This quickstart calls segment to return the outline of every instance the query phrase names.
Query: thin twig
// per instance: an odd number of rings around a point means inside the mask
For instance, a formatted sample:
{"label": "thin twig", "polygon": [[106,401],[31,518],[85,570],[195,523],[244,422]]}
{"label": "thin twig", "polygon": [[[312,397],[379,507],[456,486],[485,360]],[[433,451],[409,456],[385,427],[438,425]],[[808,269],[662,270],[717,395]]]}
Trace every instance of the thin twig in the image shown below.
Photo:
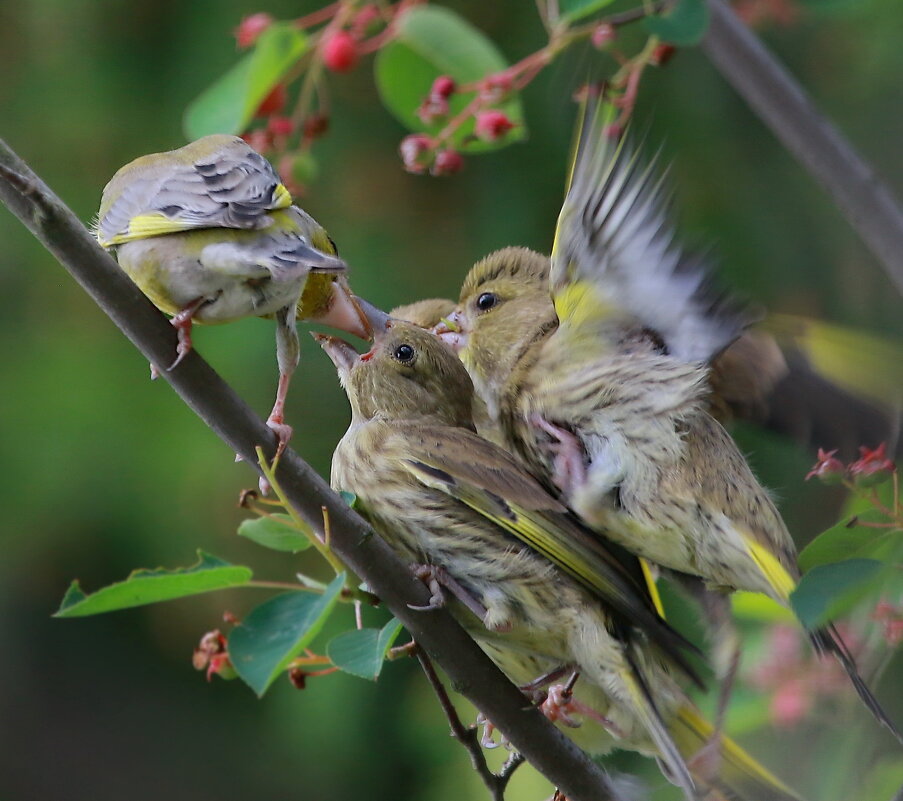
{"label": "thin twig", "polygon": [[523,761],[523,757],[517,758],[516,752],[506,762],[499,774],[494,774],[488,765],[475,728],[464,726],[429,658],[421,649],[415,648],[414,652],[437,698],[450,725],[452,736],[460,742],[469,753],[473,767],[489,791],[493,801],[504,801],[504,793],[510,779],[516,769]]}

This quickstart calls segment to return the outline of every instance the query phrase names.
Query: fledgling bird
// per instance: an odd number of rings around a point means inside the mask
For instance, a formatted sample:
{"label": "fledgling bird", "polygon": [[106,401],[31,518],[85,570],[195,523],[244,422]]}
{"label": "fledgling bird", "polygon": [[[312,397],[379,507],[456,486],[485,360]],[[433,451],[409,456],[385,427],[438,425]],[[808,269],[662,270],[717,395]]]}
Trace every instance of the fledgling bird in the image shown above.
{"label": "fledgling bird", "polygon": [[266,423],[275,431],[282,449],[292,431],[284,420],[284,407],[290,379],[300,357],[295,318],[327,324],[369,339],[371,324],[346,282],[347,265],[337,257],[335,246],[323,227],[296,205],[269,162],[238,137],[212,134],[173,151],[142,156],[119,169],[104,189],[95,230],[99,244],[113,253],[121,267],[158,308],[171,316],[180,338],[172,370],[191,351],[191,323],[217,324],[251,316],[275,318],[279,383],[275,403]]}
{"label": "fledgling bird", "polygon": [[[649,562],[701,578],[711,589],[760,591],[786,606],[799,578],[795,547],[777,509],[728,434],[708,411],[709,364],[742,335],[749,319],[742,310],[711,290],[708,265],[675,244],[661,183],[652,164],[646,168],[624,142],[614,143],[603,132],[605,121],[601,108],[587,114],[570,185],[559,219],[551,260],[521,248],[499,251],[475,265],[465,281],[453,323],[459,352],[508,448],[519,455],[531,473],[544,479],[581,518]],[[817,648],[836,654],[871,712],[900,739],[900,735],[857,672],[851,656],[833,627],[809,633]],[[729,639],[718,670],[728,683],[735,669],[738,646]]]}
{"label": "fledgling bird", "polygon": [[349,344],[331,337],[317,337],[335,364],[352,408],[352,422],[333,455],[331,486],[354,493],[363,515],[406,562],[428,566],[454,594],[450,610],[505,673],[521,686],[564,665],[580,671],[575,696],[599,725],[563,729],[583,747],[598,754],[619,746],[658,756],[689,799],[698,798],[694,778],[703,793],[713,788],[731,798],[787,800],[798,797],[728,740],[722,744],[722,773],[691,777],[686,762],[712,732],[683,694],[673,674],[678,671],[691,674],[682,655],[683,640],[661,619],[638,561],[577,524],[567,510],[528,475],[510,454],[475,434],[471,411],[472,384],[461,362],[438,338],[410,323],[394,321],[375,335],[373,349],[360,357]]}

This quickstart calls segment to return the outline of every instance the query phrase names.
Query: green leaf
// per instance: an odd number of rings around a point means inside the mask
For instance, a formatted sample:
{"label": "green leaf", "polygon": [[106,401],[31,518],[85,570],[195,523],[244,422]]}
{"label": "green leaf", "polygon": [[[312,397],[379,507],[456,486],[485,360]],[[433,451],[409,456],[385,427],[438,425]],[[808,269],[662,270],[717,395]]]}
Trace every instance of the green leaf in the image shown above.
{"label": "green leaf", "polygon": [[337,600],[345,581],[345,574],[341,573],[330,583],[322,595],[314,595],[302,592],[291,592],[274,597],[254,609],[230,634],[228,640],[229,657],[239,676],[261,697],[277,677],[320,631]]}
{"label": "green leaf", "polygon": [[709,11],[705,0],[679,0],[670,12],[664,15],[646,17],[643,22],[647,30],[665,41],[678,46],[689,46],[697,44],[702,38],[708,28],[709,20]]}
{"label": "green leaf", "polygon": [[163,569],[139,569],[132,572],[126,580],[105,587],[92,594],[85,594],[76,580],[71,584],[54,616],[64,618],[85,616],[134,607],[242,585],[251,580],[253,574],[250,568],[234,565],[199,550],[197,563],[187,568]]}
{"label": "green leaf", "polygon": [[366,628],[347,631],[334,638],[326,647],[326,654],[335,666],[348,673],[366,679],[376,681],[384,664],[385,656],[401,629],[401,623],[393,618],[381,629]]}
{"label": "green leaf", "polygon": [[203,92],[188,106],[184,119],[184,128],[190,140],[214,133],[238,134],[243,131],[264,99],[307,50],[309,45],[307,35],[290,22],[273,24],[260,35],[252,52],[245,56],[217,81]]}
{"label": "green leaf", "polygon": [[559,0],[559,18],[564,21],[568,22],[572,22],[592,14],[611,4],[614,0]]}
{"label": "green leaf", "polygon": [[737,617],[748,620],[772,623],[782,622],[787,623],[795,623],[796,619],[792,611],[771,598],[760,593],[748,592],[734,592],[730,597],[733,612]]}
{"label": "green leaf", "polygon": [[863,597],[880,588],[880,575],[888,567],[879,561],[868,559],[850,559],[845,561],[815,567],[804,576],[790,598],[794,610],[801,621],[807,628],[814,629],[822,626],[853,608]]}
{"label": "green leaf", "polygon": [[[379,51],[375,64],[376,83],[384,105],[404,125],[412,131],[424,131],[434,136],[446,125],[444,121],[425,126],[416,114],[417,109],[428,94],[434,80],[440,75],[449,75],[460,85],[473,82],[506,69],[507,64],[493,42],[453,11],[439,6],[416,6],[405,13],[399,21],[397,38]],[[508,134],[494,142],[470,139],[475,125],[472,118],[461,126],[452,138],[452,145],[461,151],[476,152],[497,149],[526,136],[521,103],[516,95],[497,107],[516,125]],[[450,119],[467,105],[474,95],[456,93],[450,97]]]}
{"label": "green leaf", "polygon": [[288,514],[275,514],[270,517],[261,517],[242,521],[238,529],[238,534],[249,539],[258,544],[274,550],[295,553],[309,548],[312,543],[310,538],[314,533],[309,529],[310,535],[305,534],[298,530],[296,524]]}
{"label": "green leaf", "polygon": [[[841,522],[821,533],[804,548],[799,557],[799,565],[805,572],[819,565],[836,562],[855,557],[874,558],[884,561],[897,557],[903,549],[901,532],[895,530],[879,529],[863,526],[858,527],[849,525],[850,521],[855,519],[865,522],[887,522],[887,518],[875,509],[869,498],[853,493],[845,504]],[[879,499],[885,506],[893,506],[893,491],[891,483],[875,488]]]}

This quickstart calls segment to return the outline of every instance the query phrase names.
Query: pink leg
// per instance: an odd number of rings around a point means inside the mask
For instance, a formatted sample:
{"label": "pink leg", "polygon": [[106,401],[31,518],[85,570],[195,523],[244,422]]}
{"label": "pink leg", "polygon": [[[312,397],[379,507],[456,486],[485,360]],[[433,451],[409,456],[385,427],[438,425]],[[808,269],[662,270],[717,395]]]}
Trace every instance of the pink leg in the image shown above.
{"label": "pink leg", "polygon": [[580,714],[595,721],[617,738],[623,735],[609,719],[587,705],[573,698],[573,687],[579,677],[579,673],[575,672],[566,684],[557,684],[549,688],[547,698],[539,707],[540,711],[553,723],[559,722],[570,728],[576,728],[583,724],[573,718],[573,714]]}
{"label": "pink leg", "polygon": [[586,468],[583,448],[579,439],[570,432],[549,422],[539,414],[532,414],[529,422],[553,438],[554,442],[548,445],[551,452],[555,454],[553,482],[563,493],[570,494],[586,482]]}
{"label": "pink leg", "polygon": [[173,370],[192,350],[191,332],[193,323],[193,318],[201,306],[206,302],[206,298],[202,297],[193,301],[173,316],[170,322],[176,329],[178,337],[177,351],[177,359],[167,368],[167,372]]}
{"label": "pink leg", "polygon": [[291,374],[280,373],[275,403],[265,424],[274,431],[278,441],[276,459],[280,457],[293,434],[293,428],[284,422],[284,410]]}

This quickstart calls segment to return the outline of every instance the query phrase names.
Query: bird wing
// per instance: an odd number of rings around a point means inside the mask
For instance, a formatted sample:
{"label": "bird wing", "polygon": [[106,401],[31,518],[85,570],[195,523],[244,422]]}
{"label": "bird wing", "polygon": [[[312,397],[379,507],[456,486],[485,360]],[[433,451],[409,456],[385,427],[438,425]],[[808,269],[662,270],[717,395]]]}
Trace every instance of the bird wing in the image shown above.
{"label": "bird wing", "polygon": [[660,335],[670,354],[685,361],[708,361],[737,338],[749,321],[737,305],[712,288],[709,262],[699,255],[687,252],[677,243],[668,212],[669,196],[656,156],[647,166],[625,138],[613,139],[605,130],[613,117],[610,105],[598,102],[586,107],[568,189],[559,217],[553,248],[550,287],[560,321],[575,324],[591,323],[626,314]]}
{"label": "bird wing", "polygon": [[268,213],[291,205],[291,196],[268,161],[238,137],[218,135],[206,137],[175,151],[142,157],[121,168],[105,187],[96,227],[97,237],[102,246],[108,247],[137,239],[200,228],[221,227],[239,229],[258,229],[269,225]]}
{"label": "bird wing", "polygon": [[558,566],[633,625],[644,630],[650,638],[694,680],[699,680],[681,651],[696,649],[664,621],[658,612],[647,582],[650,578],[635,557],[598,535],[583,528],[568,514],[566,508],[552,497],[503,450],[476,435],[457,429],[452,432],[441,427],[423,427],[416,436],[405,438],[409,453],[403,465],[424,485],[444,492],[462,502]]}
{"label": "bird wing", "polygon": [[323,252],[319,246],[332,247],[328,239],[316,222],[301,210],[294,206],[272,214],[273,223],[269,228],[254,232],[227,231],[217,232],[216,239],[202,248],[199,260],[205,268],[248,278],[269,277],[276,281],[291,281],[309,272],[326,273],[343,273],[347,271],[347,263],[328,252]]}

